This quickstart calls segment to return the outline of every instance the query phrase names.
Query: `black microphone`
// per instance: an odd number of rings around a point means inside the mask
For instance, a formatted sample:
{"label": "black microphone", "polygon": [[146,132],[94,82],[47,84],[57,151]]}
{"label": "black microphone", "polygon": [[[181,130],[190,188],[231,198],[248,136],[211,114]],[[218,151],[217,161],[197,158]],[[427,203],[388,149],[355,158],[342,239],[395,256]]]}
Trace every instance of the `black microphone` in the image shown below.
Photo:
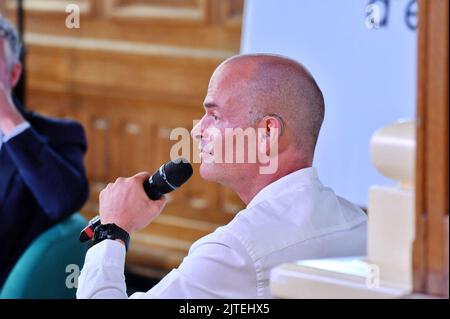
{"label": "black microphone", "polygon": [[157,200],[161,198],[164,194],[171,192],[178,188],[188,180],[192,176],[193,172],[192,166],[185,158],[180,158],[174,161],[171,161],[161,166],[157,172],[149,179],[144,182],[144,189],[149,198],[153,200]]}
{"label": "black microphone", "polygon": [[[147,180],[144,183],[143,187],[148,197],[152,200],[158,200],[165,194],[169,193],[183,185],[193,174],[193,170],[191,165],[186,158],[180,158],[169,162],[161,166],[157,172]],[[95,228],[101,224],[100,216],[95,216],[81,232],[79,239],[81,242],[85,242],[89,240],[93,237]]]}

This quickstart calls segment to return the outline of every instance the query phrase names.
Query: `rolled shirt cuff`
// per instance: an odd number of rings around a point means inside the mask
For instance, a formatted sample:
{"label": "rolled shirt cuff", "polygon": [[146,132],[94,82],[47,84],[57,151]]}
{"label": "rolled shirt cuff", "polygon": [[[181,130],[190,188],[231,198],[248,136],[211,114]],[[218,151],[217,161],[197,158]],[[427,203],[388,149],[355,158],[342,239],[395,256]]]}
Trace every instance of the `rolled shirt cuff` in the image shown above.
{"label": "rolled shirt cuff", "polygon": [[85,262],[85,266],[97,266],[100,260],[102,265],[109,266],[118,267],[124,269],[125,258],[126,252],[125,245],[114,240],[107,239],[95,245],[88,250],[86,255]]}

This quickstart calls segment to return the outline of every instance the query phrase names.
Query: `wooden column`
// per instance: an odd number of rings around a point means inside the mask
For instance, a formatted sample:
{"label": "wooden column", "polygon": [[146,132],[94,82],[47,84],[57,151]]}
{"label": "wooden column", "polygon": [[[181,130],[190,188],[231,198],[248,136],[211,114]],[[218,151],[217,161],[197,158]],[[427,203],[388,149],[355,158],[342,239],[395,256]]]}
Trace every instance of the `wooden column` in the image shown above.
{"label": "wooden column", "polygon": [[448,100],[448,72],[449,0],[419,0],[418,90],[417,113],[417,125],[416,210],[416,238],[414,244],[414,288],[416,292],[448,297],[448,163],[448,114],[449,107]]}

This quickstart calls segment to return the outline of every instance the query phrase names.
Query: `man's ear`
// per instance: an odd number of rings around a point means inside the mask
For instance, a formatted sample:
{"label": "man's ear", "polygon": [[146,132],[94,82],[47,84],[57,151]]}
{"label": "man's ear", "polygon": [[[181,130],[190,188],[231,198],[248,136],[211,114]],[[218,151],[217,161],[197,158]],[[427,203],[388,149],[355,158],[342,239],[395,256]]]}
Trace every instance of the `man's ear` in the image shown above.
{"label": "man's ear", "polygon": [[259,150],[265,153],[265,154],[269,154],[271,149],[276,143],[278,149],[278,142],[279,138],[282,133],[283,129],[283,124],[278,116],[269,115],[263,118],[260,122],[258,126],[258,138]]}
{"label": "man's ear", "polygon": [[10,74],[10,82],[11,88],[14,88],[18,83],[22,74],[22,64],[20,63],[15,63],[11,69]]}

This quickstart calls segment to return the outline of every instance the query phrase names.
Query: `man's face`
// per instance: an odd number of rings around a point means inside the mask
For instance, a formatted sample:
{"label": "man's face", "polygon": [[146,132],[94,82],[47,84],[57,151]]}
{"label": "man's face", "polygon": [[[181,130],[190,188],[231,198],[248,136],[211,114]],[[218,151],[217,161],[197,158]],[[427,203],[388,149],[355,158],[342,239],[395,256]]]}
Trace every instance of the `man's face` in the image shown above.
{"label": "man's face", "polygon": [[233,71],[232,67],[228,68],[222,68],[215,72],[211,79],[204,105],[205,114],[192,130],[192,136],[198,140],[200,152],[200,174],[204,179],[218,182],[227,185],[231,185],[240,179],[244,178],[253,172],[256,164],[240,163],[236,163],[236,152],[244,152],[243,157],[247,160],[248,145],[241,149],[236,150],[235,128],[247,129],[250,124],[248,113],[249,113],[248,107],[245,103],[243,81],[237,73]]}

